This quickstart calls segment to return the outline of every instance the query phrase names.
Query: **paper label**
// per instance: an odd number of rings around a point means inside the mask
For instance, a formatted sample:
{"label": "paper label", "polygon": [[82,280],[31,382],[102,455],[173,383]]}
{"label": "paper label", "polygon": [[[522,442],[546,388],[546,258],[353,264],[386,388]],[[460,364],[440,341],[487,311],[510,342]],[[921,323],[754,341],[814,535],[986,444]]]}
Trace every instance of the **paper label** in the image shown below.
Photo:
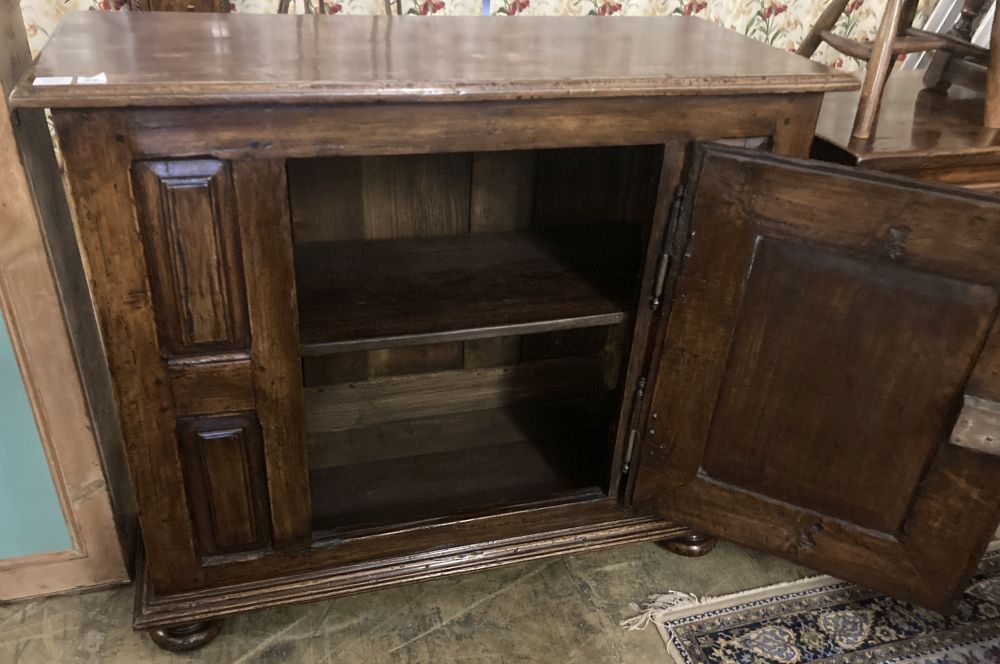
{"label": "paper label", "polygon": [[45,77],[36,77],[33,81],[33,86],[48,86],[71,85],[73,81],[73,76],[47,76]]}
{"label": "paper label", "polygon": [[84,85],[90,85],[107,84],[107,78],[106,73],[102,72],[93,76],[77,76],[77,84]]}

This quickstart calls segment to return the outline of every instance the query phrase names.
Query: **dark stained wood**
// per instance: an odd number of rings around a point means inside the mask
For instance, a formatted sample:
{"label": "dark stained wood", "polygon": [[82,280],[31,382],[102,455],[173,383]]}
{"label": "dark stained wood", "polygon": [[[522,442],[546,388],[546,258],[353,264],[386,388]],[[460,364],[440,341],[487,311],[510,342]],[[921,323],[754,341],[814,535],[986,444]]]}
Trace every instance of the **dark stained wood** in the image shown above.
{"label": "dark stained wood", "polygon": [[[362,158],[361,162],[363,186],[361,190],[365,232],[364,237],[370,239],[387,239],[405,237],[430,237],[467,232],[469,225],[469,207],[471,164],[471,154],[436,154]],[[416,197],[412,192],[421,192]]]}
{"label": "dark stained wood", "polygon": [[144,540],[150,548],[151,577],[160,587],[173,589],[197,587],[201,582],[200,567],[194,547],[194,533],[187,510],[182,470],[174,430],[175,422],[166,363],[162,357],[145,259],[130,196],[130,156],[124,138],[124,128],[107,114],[54,114],[67,175],[71,178],[77,228],[88,271],[94,302],[114,381],[116,399]]}
{"label": "dark stained wood", "polygon": [[[900,531],[930,454],[939,446],[954,406],[954,395],[963,383],[995,313],[996,293],[989,287],[857,260],[820,249],[765,239],[758,245],[748,283],[743,287],[740,322],[730,342],[727,376],[716,401],[716,413],[702,459],[702,470],[716,480],[881,532]],[[892,413],[892,417],[875,417],[863,429],[849,413]],[[786,392],[788,384],[825,386],[821,389]],[[943,353],[944,357],[929,363],[913,361]],[[885,468],[892,468],[893,482],[885,483]],[[884,381],[865,380],[865,376],[883,374]],[[865,335],[845,334],[844,330],[863,330]]]}
{"label": "dark stained wood", "polygon": [[515,151],[477,153],[473,156],[469,226],[471,232],[495,232],[515,230],[531,226],[535,188],[536,153],[530,151]]}
{"label": "dark stained wood", "polygon": [[539,430],[535,423],[549,423],[548,429],[561,424],[551,411],[557,411],[564,417],[571,407],[578,408],[587,419],[597,420],[610,414],[606,397],[568,400],[565,404],[559,402],[526,400],[497,407],[477,410],[458,409],[438,414],[381,421],[355,428],[313,432],[309,436],[309,462],[312,469],[335,467],[412,456],[503,444],[523,439],[526,432]]}
{"label": "dark stained wood", "polygon": [[358,351],[315,356],[302,356],[303,383],[305,387],[317,387],[331,384],[356,381],[365,381],[368,377],[368,351]]}
{"label": "dark stained wood", "polygon": [[793,100],[794,109],[779,120],[770,141],[770,150],[781,155],[804,158],[808,158],[817,119],[820,112],[822,97],[818,95],[804,95]]}
{"label": "dark stained wood", "polygon": [[309,509],[310,501],[305,453],[304,415],[302,405],[302,373],[297,347],[297,316],[291,234],[284,164],[280,159],[238,162],[233,169],[234,187],[240,224],[251,333],[251,364],[257,417],[263,434],[274,548],[301,549],[307,547],[311,536]]}
{"label": "dark stained wood", "polygon": [[482,339],[468,340],[463,343],[463,366],[467,369],[473,369],[495,367],[516,364],[521,357],[521,336],[504,336],[502,337],[490,337]]}
{"label": "dark stained wood", "polygon": [[[432,24],[395,17],[339,16],[332,20],[317,16],[293,16],[94,13],[68,14],[12,99],[15,105],[77,107],[278,103],[381,102],[641,96],[823,91],[856,87],[853,77],[763,45],[692,17],[630,18],[612,23],[563,17],[514,22],[478,17],[447,17]],[[32,86],[38,76],[92,76],[103,71],[108,79],[105,85]],[[260,53],[285,53],[296,57],[261,59]],[[446,52],[448,57],[427,57]]]}
{"label": "dark stained wood", "polygon": [[[432,152],[458,152],[655,144],[671,140],[712,140],[721,138],[770,136],[781,127],[797,125],[812,129],[810,116],[803,117],[799,95],[758,94],[749,106],[744,97],[720,94],[710,99],[688,96],[540,100],[433,104],[341,105],[326,107],[269,107],[265,109],[212,107],[200,108],[195,122],[187,110],[152,109],[127,113],[132,150],[139,156],[203,156],[209,142],[214,155],[228,158],[251,157],[265,149],[269,156],[303,157],[377,155],[401,155]],[[378,126],[378,132],[357,131],[362,126]]]}
{"label": "dark stained wood", "polygon": [[362,157],[302,159],[287,160],[286,164],[294,242],[299,243],[325,241],[361,239],[365,238],[363,200]]}
{"label": "dark stained wood", "polygon": [[464,351],[462,343],[444,343],[400,348],[380,348],[368,352],[367,365],[367,377],[372,378],[438,371],[463,368]]}
{"label": "dark stained wood", "polygon": [[221,630],[224,621],[220,619],[181,624],[158,628],[150,631],[150,638],[156,645],[165,650],[176,653],[189,652],[203,647],[215,639]]}
{"label": "dark stained wood", "polygon": [[[631,543],[687,535],[687,528],[645,516],[640,516],[600,499],[520,510],[406,531],[395,537],[379,535],[342,540],[335,547],[316,548],[311,557],[322,560],[321,573],[301,569],[302,557],[281,559],[281,575],[268,574],[262,560],[240,562],[230,567],[213,567],[208,573],[223,575],[199,592],[180,595],[157,592],[146,573],[137,578],[135,628],[143,629],[309,601],[315,601],[366,590],[551,557],[594,550]],[[449,541],[450,549],[433,549],[435,541]],[[147,570],[144,558],[140,555],[137,568]],[[242,578],[243,584],[235,585],[235,578]]]}
{"label": "dark stained wood", "polygon": [[242,349],[249,344],[241,260],[230,173],[227,163],[214,160],[140,162],[133,169],[136,182],[136,202],[143,228],[147,259],[151,264],[151,275],[162,337],[170,352],[177,355],[211,351]]}
{"label": "dark stained wood", "polygon": [[715,538],[710,537],[696,533],[685,536],[663,541],[660,545],[667,550],[678,555],[689,557],[698,557],[709,554],[714,549],[717,542]]}
{"label": "dark stained wood", "polygon": [[534,208],[535,225],[544,227],[609,222],[626,222],[641,223],[648,220],[655,200],[658,164],[662,154],[662,145],[647,146],[622,146],[582,149],[547,150],[538,152]]}
{"label": "dark stained wood", "polygon": [[425,239],[310,244],[296,246],[296,266],[299,289],[300,337],[304,354],[498,336],[623,322],[629,304],[638,264],[638,241],[634,230],[623,224],[592,224],[584,226],[497,234],[481,234]]}
{"label": "dark stained wood", "polygon": [[182,458],[199,553],[204,557],[230,553],[252,551],[266,546],[270,539],[267,488],[259,424],[252,415],[233,415],[180,420],[178,427]]}
{"label": "dark stained wood", "polygon": [[606,393],[603,364],[592,357],[562,358],[486,369],[445,371],[433,373],[395,376],[354,383],[345,383],[305,389],[305,404],[307,429],[310,433],[346,429],[383,422],[402,420],[438,414],[488,409],[522,401],[552,401],[566,398],[599,396]]}
{"label": "dark stained wood", "polygon": [[[691,220],[683,262],[672,270],[676,286],[643,438],[634,501],[704,531],[772,551],[833,574],[930,606],[945,608],[967,580],[1000,519],[1000,456],[958,444],[946,444],[967,391],[968,376],[988,374],[995,385],[995,341],[987,341],[1000,307],[1000,201],[885,176],[709,146],[700,147],[683,219]],[[843,209],[865,210],[863,215],[843,215]]]}
{"label": "dark stained wood", "polygon": [[630,501],[636,473],[631,471],[638,455],[639,424],[648,416],[650,377],[660,356],[663,335],[657,333],[661,313],[653,309],[652,302],[661,295],[654,294],[657,274],[661,270],[664,253],[677,253],[676,240],[671,239],[671,218],[680,189],[685,179],[689,146],[684,140],[666,143],[663,147],[654,207],[648,231],[643,266],[638,286],[636,315],[627,363],[622,372],[622,407],[618,415],[615,445],[611,459],[612,477],[626,504]]}
{"label": "dark stained wood", "polygon": [[986,91],[987,101],[984,117],[984,126],[990,128],[1000,128],[1000,23],[994,15],[990,36]]}
{"label": "dark stained wood", "polygon": [[[72,152],[70,170],[90,259],[111,265],[90,271],[129,440],[128,457],[139,495],[150,568],[137,595],[137,626],[173,627],[250,610],[628,542],[690,534],[690,530],[623,506],[625,443],[650,406],[635,388],[655,368],[661,313],[649,308],[663,249],[682,245],[665,228],[691,140],[756,141],[788,155],[807,151],[821,92],[852,87],[853,79],[686,18],[627,20],[605,26],[577,19],[542,19],[532,24],[461,18],[422,25],[393,18],[247,17],[141,16],[68,19],[15,96],[19,103],[55,106],[56,125]],[[244,298],[247,329],[236,335],[230,321],[198,315],[198,338],[227,338],[217,345],[171,352],[155,322],[171,312],[151,294],[163,282],[151,260],[170,245],[141,239],[181,228],[196,260],[195,291],[179,293],[190,309],[214,313]],[[138,162],[173,164],[187,160],[201,168],[181,214],[137,215],[132,195],[161,203],[163,172],[129,179]],[[176,451],[193,440],[223,478],[187,490]],[[105,85],[33,86],[49,66],[95,68],[109,76]],[[203,532],[211,500],[238,516]],[[223,435],[218,448],[184,427],[198,425]],[[315,320],[323,323],[311,352],[346,351],[301,357]],[[247,471],[257,446],[252,422],[258,422],[260,471]],[[229,250],[237,253],[242,270],[222,271]],[[295,54],[261,61],[259,53]],[[335,532],[314,532],[313,519]]]}
{"label": "dark stained wood", "polygon": [[821,159],[986,191],[1000,191],[1000,143],[996,131],[983,129],[981,120],[985,103],[982,93],[954,86],[945,93],[925,89],[919,71],[900,71],[891,76],[882,101],[881,119],[869,142],[851,140],[851,122],[858,98],[855,93],[838,93],[827,95],[819,118],[813,156]]}
{"label": "dark stained wood", "polygon": [[[311,474],[315,528],[340,532],[368,527],[393,526],[429,519],[484,512],[503,506],[581,496],[599,497],[604,495],[601,485],[607,474],[600,462],[607,435],[608,403],[550,403],[547,409],[519,409],[509,414],[518,419],[510,437],[491,444],[453,445],[451,449],[432,451],[369,461],[312,468]],[[413,448],[419,443],[419,428],[403,444]],[[445,417],[435,422],[447,433],[452,425]],[[491,412],[477,411],[481,417],[491,417]],[[452,417],[460,422],[467,419],[460,414]],[[575,409],[590,408],[581,416]]]}
{"label": "dark stained wood", "polygon": [[199,356],[181,361],[176,360],[168,364],[175,408],[179,417],[251,411],[254,407],[254,397],[250,358],[247,354],[235,353],[230,356]]}
{"label": "dark stained wood", "polygon": [[[363,237],[370,239],[389,239],[463,234],[469,231],[471,165],[472,155],[451,154],[409,155],[393,157],[369,157],[361,159]],[[430,370],[461,367],[462,347],[460,343],[436,346],[431,353],[427,349],[381,348],[368,354],[368,376],[388,375],[398,371]],[[330,276],[335,279],[339,274],[335,273]]]}

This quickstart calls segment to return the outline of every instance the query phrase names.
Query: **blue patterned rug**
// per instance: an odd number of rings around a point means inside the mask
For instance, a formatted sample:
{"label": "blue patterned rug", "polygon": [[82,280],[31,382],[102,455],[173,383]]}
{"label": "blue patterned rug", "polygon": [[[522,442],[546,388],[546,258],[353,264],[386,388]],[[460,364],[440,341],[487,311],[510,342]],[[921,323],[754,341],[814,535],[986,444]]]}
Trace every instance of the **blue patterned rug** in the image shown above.
{"label": "blue patterned rug", "polygon": [[1000,664],[1000,550],[986,555],[975,578],[959,602],[956,611],[948,617],[829,577],[818,577],[718,598],[702,598],[676,593],[653,597],[642,614],[622,624],[636,630],[651,622],[657,626],[675,662],[688,664],[855,663],[889,662],[899,664]]}

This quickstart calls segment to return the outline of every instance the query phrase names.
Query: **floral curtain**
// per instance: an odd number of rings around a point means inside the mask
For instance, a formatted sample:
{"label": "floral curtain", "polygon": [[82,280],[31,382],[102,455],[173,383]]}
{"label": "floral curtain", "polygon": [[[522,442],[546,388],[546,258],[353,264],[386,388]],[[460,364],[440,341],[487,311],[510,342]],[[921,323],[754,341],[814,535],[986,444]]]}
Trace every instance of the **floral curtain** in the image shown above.
{"label": "floral curtain", "polygon": [[[417,15],[476,15],[487,13],[504,16],[579,15],[602,17],[646,15],[695,15],[779,48],[793,51],[829,0],[402,0],[403,13]],[[125,0],[22,0],[22,8],[33,52],[38,52],[62,16],[71,10],[121,10]],[[838,33],[860,39],[870,39],[875,33],[886,0],[852,0],[835,28]],[[384,14],[384,0],[324,0],[325,9],[331,14]],[[272,13],[277,11],[278,0],[233,0],[233,11],[252,13]],[[845,69],[857,69],[859,62],[841,55],[824,45],[814,56],[814,60]],[[922,0],[919,22],[931,10],[934,0]],[[303,13],[307,0],[292,0],[292,12]],[[320,4],[313,0],[312,7]]]}

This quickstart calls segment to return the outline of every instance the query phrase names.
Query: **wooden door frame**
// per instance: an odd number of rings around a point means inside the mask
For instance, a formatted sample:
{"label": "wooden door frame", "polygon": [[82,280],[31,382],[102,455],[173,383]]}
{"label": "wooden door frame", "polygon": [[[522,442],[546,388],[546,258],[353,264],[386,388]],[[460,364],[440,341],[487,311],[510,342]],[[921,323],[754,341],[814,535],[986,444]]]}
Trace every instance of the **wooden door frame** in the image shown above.
{"label": "wooden door frame", "polygon": [[[6,97],[31,60],[19,3],[5,0],[0,5],[0,32],[13,35],[0,52],[0,171],[6,184],[0,191],[0,304],[71,540],[71,549],[0,560],[0,601],[127,582],[129,575],[104,466],[115,466],[113,449],[102,460],[97,437],[114,438],[117,431],[111,400],[101,400],[101,372],[103,363],[78,254],[68,246],[48,246],[45,224],[72,224],[44,113],[40,110],[11,114]],[[127,493],[120,501],[123,515],[129,513]],[[85,374],[95,374],[95,381],[86,381]]]}

